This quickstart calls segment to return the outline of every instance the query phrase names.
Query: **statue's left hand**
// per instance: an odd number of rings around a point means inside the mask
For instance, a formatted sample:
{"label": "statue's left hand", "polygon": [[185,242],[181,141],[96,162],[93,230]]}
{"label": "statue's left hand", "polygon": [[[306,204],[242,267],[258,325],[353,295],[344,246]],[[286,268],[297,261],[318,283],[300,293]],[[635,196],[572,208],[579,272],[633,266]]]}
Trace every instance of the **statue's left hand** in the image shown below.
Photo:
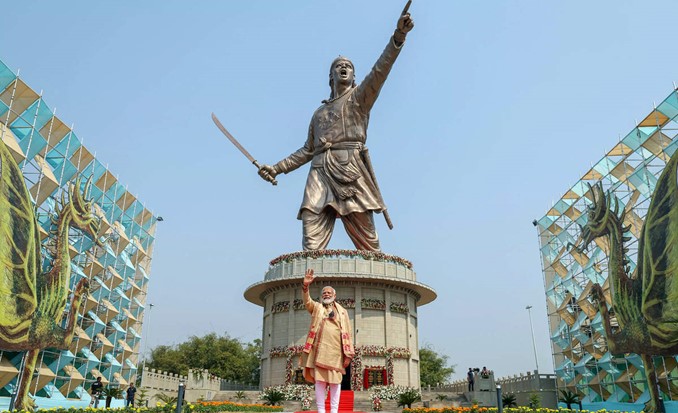
{"label": "statue's left hand", "polygon": [[409,13],[408,13],[401,15],[398,21],[397,28],[397,30],[405,34],[412,30],[414,26],[414,23]]}

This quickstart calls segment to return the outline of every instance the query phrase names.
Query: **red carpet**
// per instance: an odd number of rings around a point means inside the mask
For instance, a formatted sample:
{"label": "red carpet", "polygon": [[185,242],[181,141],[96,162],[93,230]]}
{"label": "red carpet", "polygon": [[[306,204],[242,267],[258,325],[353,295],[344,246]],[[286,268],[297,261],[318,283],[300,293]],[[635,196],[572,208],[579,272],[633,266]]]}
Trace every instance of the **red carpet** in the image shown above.
{"label": "red carpet", "polygon": [[[354,392],[349,390],[342,390],[340,395],[339,412],[353,412],[354,404]],[[325,405],[326,413],[330,413],[330,399],[328,394]],[[299,413],[317,413],[317,411],[307,411],[305,412],[296,412]]]}

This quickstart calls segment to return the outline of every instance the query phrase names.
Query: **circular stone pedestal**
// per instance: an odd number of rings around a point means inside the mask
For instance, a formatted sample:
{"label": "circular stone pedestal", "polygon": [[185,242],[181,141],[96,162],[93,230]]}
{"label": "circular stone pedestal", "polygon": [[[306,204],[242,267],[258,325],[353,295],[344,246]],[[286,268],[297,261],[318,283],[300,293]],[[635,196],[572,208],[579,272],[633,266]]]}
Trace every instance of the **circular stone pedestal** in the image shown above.
{"label": "circular stone pedestal", "polygon": [[243,293],[247,300],[263,307],[263,348],[260,384],[264,387],[299,382],[299,356],[307,335],[311,319],[302,302],[301,285],[306,269],[312,268],[317,276],[310,290],[311,298],[318,300],[322,287],[329,285],[335,288],[338,302],[347,309],[351,320],[357,355],[351,366],[350,377],[342,386],[358,391],[379,384],[392,384],[419,388],[418,307],[431,302],[436,298],[435,290],[417,281],[410,262],[399,257],[374,252],[343,250],[298,252],[281,256],[272,261],[263,281],[252,285]]}

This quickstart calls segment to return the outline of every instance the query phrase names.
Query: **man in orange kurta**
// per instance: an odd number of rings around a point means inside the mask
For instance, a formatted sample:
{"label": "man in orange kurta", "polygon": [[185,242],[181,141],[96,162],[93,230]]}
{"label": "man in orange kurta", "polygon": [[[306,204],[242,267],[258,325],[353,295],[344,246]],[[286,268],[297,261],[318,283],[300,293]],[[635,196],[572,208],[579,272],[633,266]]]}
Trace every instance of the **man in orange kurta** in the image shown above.
{"label": "man in orange kurta", "polygon": [[302,289],[303,300],[306,308],[312,316],[311,324],[302,355],[302,363],[304,367],[304,376],[306,380],[315,384],[315,390],[318,413],[325,413],[325,405],[326,393],[328,385],[330,389],[330,401],[331,413],[337,413],[339,404],[342,376],[355,354],[351,338],[351,326],[347,311],[342,306],[335,302],[337,292],[331,287],[327,286],[322,289],[321,302],[314,301],[309,295],[309,285],[313,282],[314,274],[312,269],[307,269],[305,276]]}

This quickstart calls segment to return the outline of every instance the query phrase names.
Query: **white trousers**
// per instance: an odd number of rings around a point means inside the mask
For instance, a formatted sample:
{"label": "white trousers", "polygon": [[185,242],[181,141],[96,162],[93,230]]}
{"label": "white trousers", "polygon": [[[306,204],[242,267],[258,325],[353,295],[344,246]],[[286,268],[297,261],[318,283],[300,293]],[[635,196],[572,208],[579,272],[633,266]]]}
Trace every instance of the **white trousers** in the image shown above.
{"label": "white trousers", "polygon": [[[318,413],[326,413],[325,406],[326,394],[328,383],[321,381],[315,381],[315,391],[316,395],[317,409]],[[329,384],[330,392],[330,413],[337,413],[340,399],[340,384]]]}

